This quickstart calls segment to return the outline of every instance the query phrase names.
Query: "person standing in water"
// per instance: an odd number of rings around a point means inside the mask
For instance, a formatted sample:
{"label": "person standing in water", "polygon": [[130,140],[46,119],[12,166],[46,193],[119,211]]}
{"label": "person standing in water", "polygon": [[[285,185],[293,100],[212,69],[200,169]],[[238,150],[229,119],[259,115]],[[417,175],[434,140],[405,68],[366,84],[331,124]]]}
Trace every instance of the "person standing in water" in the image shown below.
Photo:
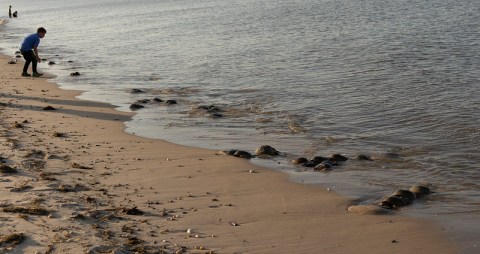
{"label": "person standing in water", "polygon": [[[44,37],[46,33],[46,29],[42,27],[37,29],[37,33],[31,34],[25,37],[22,41],[20,45],[20,50],[25,60],[25,64],[23,69],[22,76],[27,77],[31,76],[36,77],[42,76],[43,74],[37,72],[37,62],[40,63],[41,59],[39,56],[37,47],[38,47],[40,43],[40,39]],[[32,69],[33,73],[31,75],[27,72],[29,67],[30,63],[32,63]]]}
{"label": "person standing in water", "polygon": [[12,6],[10,4],[9,9],[9,17],[12,18],[12,14],[11,10]]}

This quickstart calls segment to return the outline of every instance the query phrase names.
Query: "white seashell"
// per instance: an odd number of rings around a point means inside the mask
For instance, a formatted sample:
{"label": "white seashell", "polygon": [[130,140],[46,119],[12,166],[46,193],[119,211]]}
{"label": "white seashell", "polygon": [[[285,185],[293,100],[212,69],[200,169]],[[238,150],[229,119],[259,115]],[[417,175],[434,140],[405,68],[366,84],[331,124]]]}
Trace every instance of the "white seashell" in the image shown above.
{"label": "white seashell", "polygon": [[188,234],[190,234],[194,231],[193,230],[189,228],[187,231]]}

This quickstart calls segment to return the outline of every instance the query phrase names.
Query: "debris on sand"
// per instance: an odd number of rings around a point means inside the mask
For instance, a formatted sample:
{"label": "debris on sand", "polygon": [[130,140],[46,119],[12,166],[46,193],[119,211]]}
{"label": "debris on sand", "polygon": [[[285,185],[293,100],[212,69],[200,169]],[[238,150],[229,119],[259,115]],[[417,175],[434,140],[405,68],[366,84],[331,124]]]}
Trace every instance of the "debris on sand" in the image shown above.
{"label": "debris on sand", "polygon": [[50,213],[51,212],[46,209],[39,207],[34,206],[30,207],[22,207],[12,206],[8,206],[4,208],[3,207],[3,212],[10,213],[18,213],[32,215],[46,216],[50,214]]}
{"label": "debris on sand", "polygon": [[26,238],[26,236],[22,233],[13,233],[11,234],[5,235],[1,235],[0,238],[0,247],[4,247],[13,248],[22,243]]}

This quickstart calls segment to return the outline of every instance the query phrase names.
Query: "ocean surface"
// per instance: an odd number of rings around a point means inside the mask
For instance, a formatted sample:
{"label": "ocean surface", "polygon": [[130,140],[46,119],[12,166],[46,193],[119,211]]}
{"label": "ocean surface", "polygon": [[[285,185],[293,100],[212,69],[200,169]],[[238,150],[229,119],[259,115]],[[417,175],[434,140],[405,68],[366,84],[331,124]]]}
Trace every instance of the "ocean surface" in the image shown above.
{"label": "ocean surface", "polygon": [[[39,70],[57,75],[54,79],[62,88],[86,91],[79,98],[111,103],[123,111],[130,111],[129,106],[138,100],[156,98],[177,100],[178,104],[147,103],[126,126],[126,132],[186,145],[216,149],[240,149],[252,152],[260,145],[268,144],[287,154],[273,160],[255,159],[251,161],[290,174],[292,181],[328,188],[366,204],[376,203],[399,188],[408,188],[415,184],[427,184],[435,193],[398,212],[437,220],[453,239],[464,246],[462,253],[480,253],[480,25],[480,2],[476,0],[284,0],[94,0],[72,1],[50,0],[17,0],[11,2],[0,0],[3,12],[0,16],[0,47],[2,52],[13,57],[22,38],[42,25],[48,31],[39,48],[40,56],[49,60],[39,65]],[[288,161],[296,157],[328,156],[333,153],[338,153],[351,157],[361,154],[378,158],[372,162],[350,160],[326,174],[293,165]],[[213,105],[221,109],[222,117],[215,117],[198,106]],[[19,18],[9,19],[7,14],[10,3],[19,14]],[[132,94],[131,89],[142,89],[144,93]],[[69,73],[79,71],[81,76],[73,77]]]}

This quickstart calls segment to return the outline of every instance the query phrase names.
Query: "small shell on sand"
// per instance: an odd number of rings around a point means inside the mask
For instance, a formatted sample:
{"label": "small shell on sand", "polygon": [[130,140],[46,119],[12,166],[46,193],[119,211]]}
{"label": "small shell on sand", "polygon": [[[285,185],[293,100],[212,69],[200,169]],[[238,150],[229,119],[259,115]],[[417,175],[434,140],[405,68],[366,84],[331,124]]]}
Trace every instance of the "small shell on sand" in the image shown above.
{"label": "small shell on sand", "polygon": [[355,205],[348,207],[348,211],[354,213],[362,215],[374,215],[391,214],[392,212],[391,210],[385,209],[377,206],[371,205]]}

